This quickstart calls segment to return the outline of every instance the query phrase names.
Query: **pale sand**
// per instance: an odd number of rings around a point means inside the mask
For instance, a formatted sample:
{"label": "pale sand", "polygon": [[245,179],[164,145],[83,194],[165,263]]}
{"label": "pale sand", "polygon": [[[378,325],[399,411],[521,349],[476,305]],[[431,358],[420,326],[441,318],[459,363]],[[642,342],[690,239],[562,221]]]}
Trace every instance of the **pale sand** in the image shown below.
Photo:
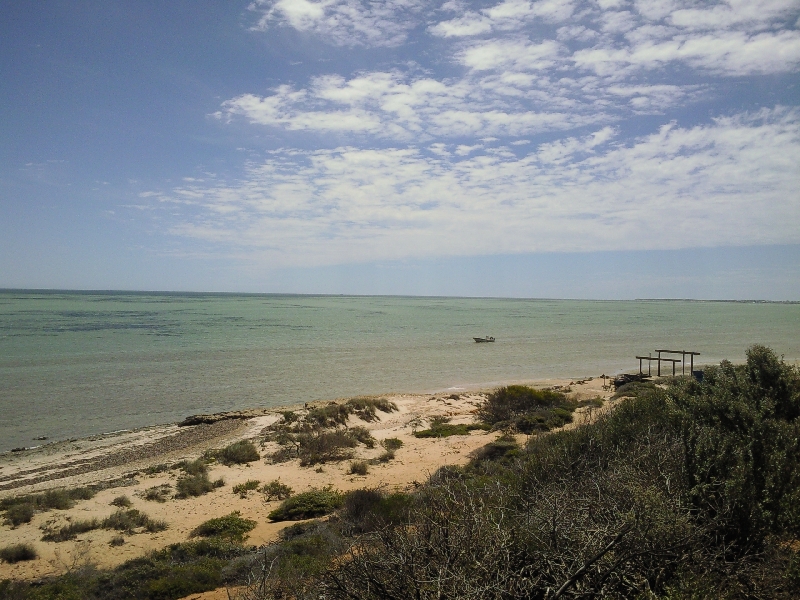
{"label": "pale sand", "polygon": [[[22,542],[33,544],[40,558],[15,565],[0,563],[0,579],[31,579],[63,573],[75,562],[89,561],[101,568],[109,568],[169,544],[187,540],[191,531],[203,521],[236,511],[258,523],[246,542],[257,546],[274,541],[287,523],[271,523],[267,516],[280,502],[265,502],[261,494],[251,491],[244,500],[232,492],[232,486],[254,478],[262,483],[277,479],[299,492],[328,485],[343,491],[359,488],[411,489],[441,466],[467,463],[471,452],[495,439],[499,434],[476,431],[467,436],[455,436],[439,439],[415,439],[410,422],[438,415],[450,416],[452,423],[470,423],[486,392],[461,392],[456,400],[449,392],[434,394],[393,394],[381,396],[397,404],[399,411],[387,414],[379,412],[379,420],[368,424],[354,417],[349,424],[366,426],[378,440],[397,436],[404,444],[392,462],[370,466],[367,476],[347,475],[350,461],[324,464],[320,473],[315,467],[301,468],[297,460],[281,464],[268,464],[263,460],[240,466],[212,465],[210,479],[224,478],[226,485],[204,496],[161,503],[144,500],[140,495],[145,489],[165,483],[175,483],[176,471],[154,475],[134,474],[135,482],[101,491],[91,500],[79,501],[74,508],[35,514],[32,522],[14,529],[0,524],[0,547]],[[151,465],[199,456],[207,448],[219,448],[237,439],[256,439],[264,427],[280,419],[276,409],[249,412],[260,416],[192,427],[160,426],[44,446],[34,450],[0,455],[0,498],[47,489],[83,485],[124,478]],[[111,548],[109,541],[118,532],[98,530],[79,535],[77,540],[57,543],[41,541],[41,526],[47,523],[66,523],[68,519],[104,518],[117,510],[109,503],[119,495],[126,495],[136,508],[170,524],[164,533],[125,535],[125,545]],[[608,400],[612,391],[602,389],[602,378],[571,385],[572,394],[580,399],[599,397]],[[579,409],[572,427],[580,425],[612,405],[607,401],[602,409]],[[369,449],[358,447],[357,458],[370,459],[384,452],[380,446]],[[539,387],[567,386],[569,379],[532,382]],[[228,597],[211,593],[189,597],[207,599]],[[278,447],[268,443],[266,453]]]}

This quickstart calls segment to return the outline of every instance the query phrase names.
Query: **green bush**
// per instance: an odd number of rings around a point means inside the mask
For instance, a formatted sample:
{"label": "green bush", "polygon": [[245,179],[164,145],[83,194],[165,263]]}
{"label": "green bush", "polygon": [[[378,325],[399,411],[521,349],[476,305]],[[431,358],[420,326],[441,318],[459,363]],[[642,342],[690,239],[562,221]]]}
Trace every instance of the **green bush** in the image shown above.
{"label": "green bush", "polygon": [[284,500],[290,497],[293,493],[292,488],[287,485],[282,483],[278,480],[274,480],[261,487],[259,491],[263,493],[266,501],[280,500]]}
{"label": "green bush", "polygon": [[112,500],[110,504],[122,508],[128,508],[133,504],[128,497],[124,495],[116,497]]}
{"label": "green bush", "polygon": [[315,464],[345,460],[353,456],[352,448],[356,447],[358,443],[346,430],[339,429],[332,431],[325,431],[298,435],[299,448],[298,452],[301,466],[310,466]]}
{"label": "green bush", "polygon": [[514,418],[539,409],[560,406],[568,403],[565,394],[548,390],[542,390],[520,385],[512,385],[510,386],[502,387],[489,394],[486,400],[477,411],[480,419],[487,423],[492,424],[503,421],[512,421]]}
{"label": "green bush", "polygon": [[442,423],[438,424],[434,424],[431,428],[414,432],[413,435],[418,438],[437,438],[446,437],[454,435],[469,435],[471,431],[478,430],[488,430],[489,426],[482,424],[457,424]]}
{"label": "green bush", "polygon": [[217,537],[238,542],[244,542],[247,533],[253,529],[257,525],[256,521],[242,518],[239,511],[235,511],[225,516],[208,520],[201,524],[191,532],[190,537]]}
{"label": "green bush", "polygon": [[176,485],[177,495],[174,497],[179,498],[195,497],[203,495],[215,489],[224,485],[224,480],[220,479],[213,482],[209,479],[207,465],[202,459],[184,463],[180,466],[186,475],[178,478]]}
{"label": "green bush", "polygon": [[273,521],[300,520],[322,516],[331,513],[342,505],[343,497],[341,493],[330,488],[314,489],[298,494],[283,501],[279,507],[269,513],[268,517]]}
{"label": "green bush", "polygon": [[133,533],[136,528],[142,528],[151,533],[165,530],[169,527],[166,522],[152,519],[146,514],[135,509],[122,510],[122,508],[102,521],[101,527],[105,529],[112,529],[129,533]]}
{"label": "green bush", "polygon": [[388,413],[398,410],[396,404],[383,398],[362,398],[350,398],[345,405],[348,409],[362,420],[369,422],[377,420],[377,411]]}
{"label": "green bush", "polygon": [[241,499],[242,498],[246,498],[249,491],[252,491],[258,489],[260,482],[257,480],[247,480],[246,482],[234,485],[232,489],[232,492],[239,495]]}
{"label": "green bush", "polygon": [[501,461],[510,459],[519,455],[520,448],[513,436],[507,435],[503,435],[496,440],[476,450],[472,454],[472,462],[473,464],[485,461]]}
{"label": "green bush", "polygon": [[155,501],[161,503],[165,503],[170,497],[172,493],[172,485],[167,483],[155,486],[145,489],[141,497],[148,501]]}
{"label": "green bush", "polygon": [[38,555],[34,547],[29,544],[16,544],[0,548],[0,560],[10,563],[14,563],[31,560],[38,558]]}
{"label": "green bush", "polygon": [[395,451],[399,449],[403,446],[403,441],[398,438],[385,438],[380,444],[388,451]]}
{"label": "green bush", "polygon": [[96,519],[91,519],[87,520],[75,520],[60,528],[56,529],[45,529],[42,541],[61,542],[75,539],[80,534],[100,528],[102,524]]}
{"label": "green bush", "polygon": [[363,476],[368,474],[368,463],[365,461],[353,461],[349,467],[348,473],[352,475],[358,475]]}
{"label": "green bush", "polygon": [[13,504],[5,511],[5,522],[11,526],[16,527],[20,525],[31,521],[35,511],[33,504],[29,503]]}
{"label": "green bush", "polygon": [[225,447],[216,454],[217,459],[224,464],[228,465],[235,464],[244,464],[256,461],[260,459],[260,455],[254,444],[248,440],[241,440]]}

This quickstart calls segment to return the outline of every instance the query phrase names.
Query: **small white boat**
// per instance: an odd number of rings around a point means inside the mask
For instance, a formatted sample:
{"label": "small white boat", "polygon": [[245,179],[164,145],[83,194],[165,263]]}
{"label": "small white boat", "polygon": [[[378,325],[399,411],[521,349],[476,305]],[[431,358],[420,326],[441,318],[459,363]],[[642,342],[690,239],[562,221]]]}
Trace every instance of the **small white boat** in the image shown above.
{"label": "small white boat", "polygon": [[495,342],[495,338],[491,336],[486,336],[488,337],[476,337],[472,338],[474,339],[476,343],[480,343]]}

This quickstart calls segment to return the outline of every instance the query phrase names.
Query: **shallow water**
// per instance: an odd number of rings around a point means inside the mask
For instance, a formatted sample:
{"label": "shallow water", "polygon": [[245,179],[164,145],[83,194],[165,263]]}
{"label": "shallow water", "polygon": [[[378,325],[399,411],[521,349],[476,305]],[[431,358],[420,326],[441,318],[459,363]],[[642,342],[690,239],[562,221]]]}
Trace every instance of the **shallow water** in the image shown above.
{"label": "shallow water", "polygon": [[[0,450],[37,444],[32,438],[43,436],[55,440],[178,420],[191,414],[394,391],[430,391],[554,377],[583,377],[639,369],[634,357],[662,347],[700,351],[699,361],[742,360],[749,344],[766,343],[792,363],[800,357],[800,304],[669,301],[600,301],[199,294],[89,293],[29,293],[9,291],[0,294]],[[474,344],[472,336],[496,336],[495,344]]]}

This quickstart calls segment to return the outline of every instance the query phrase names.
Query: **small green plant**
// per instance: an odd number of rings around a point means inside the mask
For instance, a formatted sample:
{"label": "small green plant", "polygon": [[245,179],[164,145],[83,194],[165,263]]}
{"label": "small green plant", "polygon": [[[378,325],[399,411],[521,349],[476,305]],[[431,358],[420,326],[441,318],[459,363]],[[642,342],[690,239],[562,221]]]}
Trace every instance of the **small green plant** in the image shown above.
{"label": "small green plant", "polygon": [[[171,484],[167,483],[151,487],[143,491],[142,496],[145,500],[163,503],[167,501],[171,496],[173,488]],[[130,506],[130,504],[126,505],[118,505],[116,506],[125,507]]]}
{"label": "small green plant", "polygon": [[12,527],[16,527],[20,525],[31,521],[35,511],[33,504],[29,503],[11,505],[6,511],[5,516],[5,523]]}
{"label": "small green plant", "polygon": [[90,519],[88,520],[75,520],[62,527],[57,529],[45,528],[42,541],[57,542],[61,542],[75,539],[80,534],[100,528],[102,524],[96,519]]}
{"label": "small green plant", "polygon": [[349,411],[353,413],[359,418],[364,421],[371,422],[377,420],[377,411],[389,413],[397,410],[397,405],[383,398],[370,398],[360,397],[349,399],[345,405]]}
{"label": "small green plant", "polygon": [[286,499],[278,508],[269,513],[268,517],[273,521],[300,520],[322,516],[331,513],[342,506],[343,496],[340,492],[329,487],[321,489],[313,489]]}
{"label": "small green plant", "polygon": [[280,500],[284,500],[290,497],[293,493],[292,488],[276,479],[262,486],[259,491],[263,493],[266,501]]}
{"label": "small green plant", "polygon": [[418,438],[437,438],[446,437],[454,435],[469,435],[471,431],[478,430],[487,430],[491,428],[485,424],[456,424],[442,423],[436,425],[434,424],[428,429],[415,432],[413,435]]}
{"label": "small green plant", "polygon": [[257,480],[248,480],[246,482],[234,485],[232,489],[232,492],[239,495],[241,499],[242,498],[246,498],[249,491],[252,491],[258,489],[260,482]]}
{"label": "small green plant", "polygon": [[395,452],[392,450],[387,450],[377,457],[371,460],[372,464],[376,464],[385,463],[389,462],[395,458]]}
{"label": "small green plant", "polygon": [[117,547],[121,546],[125,544],[125,540],[123,536],[121,535],[116,535],[111,538],[109,542],[109,545],[113,547]]}
{"label": "small green plant", "polygon": [[403,441],[398,438],[385,438],[380,444],[388,451],[395,451],[399,449],[403,446]]}
{"label": "small green plant", "polygon": [[215,489],[224,485],[224,479],[219,479],[213,482],[209,478],[207,465],[201,458],[194,461],[184,463],[181,467],[186,475],[179,478],[176,483],[176,498],[183,498],[200,496],[212,491]]}
{"label": "small green plant", "polygon": [[145,475],[153,475],[168,471],[172,469],[174,466],[167,463],[161,463],[156,465],[152,465],[148,467],[143,471]]}
{"label": "small green plant", "polygon": [[129,508],[132,504],[131,500],[127,496],[123,495],[117,497],[112,500],[110,504],[121,508]]}
{"label": "small green plant", "polygon": [[151,533],[162,531],[168,528],[167,522],[152,519],[146,514],[135,509],[119,510],[102,521],[101,527],[105,529],[112,529],[129,533],[133,533],[136,528],[142,528]]}
{"label": "small green plant", "polygon": [[352,475],[359,475],[363,476],[368,474],[368,463],[365,461],[354,461],[350,464],[348,473]]}
{"label": "small green plant", "polygon": [[216,453],[216,459],[226,465],[239,464],[244,464],[256,461],[260,459],[260,455],[254,444],[249,440],[242,440],[227,446]]}
{"label": "small green plant", "polygon": [[13,564],[19,562],[37,559],[38,555],[33,545],[21,543],[0,548],[0,560]]}
{"label": "small green plant", "polygon": [[242,543],[245,539],[248,532],[255,528],[258,522],[248,519],[242,518],[239,511],[234,511],[228,515],[221,517],[208,520],[201,524],[191,532],[190,537],[216,537]]}

